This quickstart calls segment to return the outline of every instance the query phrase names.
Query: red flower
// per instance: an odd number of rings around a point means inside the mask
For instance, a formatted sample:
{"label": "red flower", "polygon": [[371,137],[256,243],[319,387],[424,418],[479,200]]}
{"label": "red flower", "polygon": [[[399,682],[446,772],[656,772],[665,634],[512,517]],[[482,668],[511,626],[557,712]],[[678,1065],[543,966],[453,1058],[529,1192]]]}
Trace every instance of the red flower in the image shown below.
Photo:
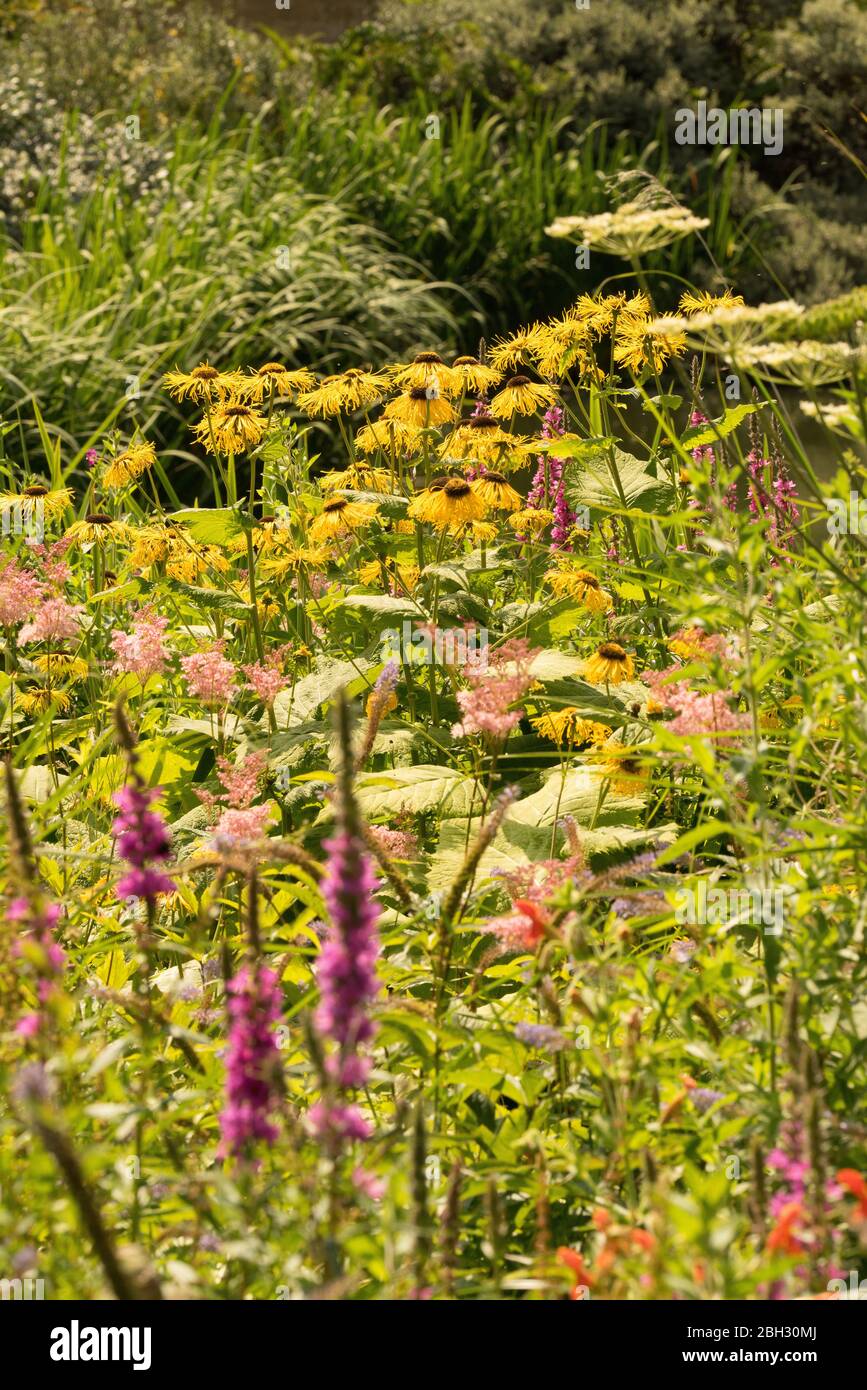
{"label": "red flower", "polygon": [[842,1169],[837,1172],[836,1181],[858,1200],[858,1214],[860,1218],[867,1219],[867,1181],[856,1169]]}
{"label": "red flower", "polygon": [[794,1201],[786,1204],[782,1207],[778,1220],[768,1236],[766,1247],[768,1251],[779,1251],[789,1254],[799,1253],[803,1248],[802,1244],[794,1234],[793,1228],[800,1220],[802,1216],[802,1206],[800,1202]]}
{"label": "red flower", "polygon": [[572,1270],[574,1277],[573,1285],[570,1296],[573,1300],[578,1300],[580,1296],[580,1289],[592,1286],[593,1278],[585,1266],[583,1256],[578,1252],[573,1251],[567,1247],[560,1247],[557,1251],[558,1260]]}

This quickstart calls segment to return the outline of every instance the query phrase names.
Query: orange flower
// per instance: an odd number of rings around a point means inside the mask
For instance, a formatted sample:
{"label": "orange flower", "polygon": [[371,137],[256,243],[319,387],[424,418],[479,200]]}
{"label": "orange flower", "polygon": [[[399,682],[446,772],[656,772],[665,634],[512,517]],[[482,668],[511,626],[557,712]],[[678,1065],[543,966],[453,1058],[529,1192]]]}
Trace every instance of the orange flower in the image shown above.
{"label": "orange flower", "polygon": [[514,906],[524,917],[529,918],[533,925],[528,934],[533,946],[541,941],[550,923],[549,915],[537,904],[529,900],[521,899],[515,899]]}
{"label": "orange flower", "polygon": [[583,1256],[578,1252],[573,1251],[567,1247],[560,1247],[557,1251],[557,1260],[572,1270],[574,1277],[573,1285],[570,1296],[573,1300],[578,1300],[580,1296],[580,1290],[592,1286],[593,1278],[585,1266]]}
{"label": "orange flower", "polygon": [[853,1196],[858,1200],[857,1212],[861,1219],[867,1219],[867,1180],[855,1169],[840,1169],[836,1175],[836,1180],[842,1186]]}
{"label": "orange flower", "polygon": [[797,1201],[786,1203],[782,1208],[778,1220],[768,1236],[766,1244],[767,1251],[780,1251],[787,1254],[798,1254],[803,1248],[801,1241],[795,1236],[793,1229],[802,1218],[802,1204]]}

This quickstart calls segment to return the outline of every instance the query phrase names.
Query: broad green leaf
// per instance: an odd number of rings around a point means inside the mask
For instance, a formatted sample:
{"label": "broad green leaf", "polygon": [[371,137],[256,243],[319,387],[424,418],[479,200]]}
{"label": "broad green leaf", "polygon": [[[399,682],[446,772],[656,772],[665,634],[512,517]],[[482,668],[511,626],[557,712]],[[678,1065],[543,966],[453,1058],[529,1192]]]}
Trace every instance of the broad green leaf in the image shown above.
{"label": "broad green leaf", "polygon": [[225,545],[244,531],[238,508],[233,507],[228,508],[208,509],[189,508],[167,515],[167,521],[182,525],[200,545]]}
{"label": "broad green leaf", "polygon": [[701,447],[712,445],[720,438],[724,438],[735,430],[744,418],[755,412],[761,406],[751,403],[741,403],[726,410],[722,417],[705,425],[698,425],[686,431],[682,437],[681,442],[684,448],[691,450]]}
{"label": "broad green leaf", "polygon": [[356,784],[356,792],[362,812],[367,818],[393,816],[403,809],[415,813],[434,810],[444,817],[467,816],[475,799],[477,809],[482,806],[482,794],[474,779],[450,767],[427,764],[419,764],[411,767],[394,768],[385,773],[368,774],[359,778]]}
{"label": "broad green leaf", "polygon": [[[626,508],[652,513],[666,513],[674,505],[674,491],[669,483],[650,474],[640,460],[620,449],[614,448],[606,454],[601,452],[583,461],[580,467],[567,470],[564,488],[566,499],[573,508],[586,507],[600,512],[622,511],[625,502]],[[610,458],[616,471],[620,487],[615,482],[609,462]]]}

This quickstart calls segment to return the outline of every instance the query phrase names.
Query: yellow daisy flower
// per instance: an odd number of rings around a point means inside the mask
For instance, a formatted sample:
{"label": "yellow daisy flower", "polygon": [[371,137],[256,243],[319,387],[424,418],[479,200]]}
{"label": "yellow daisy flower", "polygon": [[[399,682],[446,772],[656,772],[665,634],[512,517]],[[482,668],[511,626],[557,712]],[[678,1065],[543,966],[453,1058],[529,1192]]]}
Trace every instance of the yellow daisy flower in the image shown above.
{"label": "yellow daisy flower", "polygon": [[376,587],[388,585],[396,577],[405,591],[411,591],[418,581],[420,570],[416,564],[402,564],[391,557],[385,557],[370,561],[361,566],[358,571],[358,582],[363,585]]}
{"label": "yellow daisy flower", "polygon": [[457,418],[456,411],[449,401],[438,395],[429,395],[425,388],[414,388],[388,403],[383,413],[383,419],[396,420],[417,429],[433,427],[452,422]]}
{"label": "yellow daisy flower", "polygon": [[166,574],[170,577],[189,584],[195,584],[203,577],[215,572],[222,574],[228,573],[230,562],[220,549],[210,545],[194,549],[184,538],[177,538],[171,545],[166,566]]}
{"label": "yellow daisy flower", "polygon": [[623,795],[636,795],[644,792],[649,776],[649,771],[639,747],[610,742],[598,750],[599,773],[609,781],[614,792]]}
{"label": "yellow daisy flower", "polygon": [[164,375],[163,384],[177,401],[187,398],[198,403],[207,403],[222,400],[228,396],[234,396],[242,390],[246,379],[240,370],[222,372],[207,363],[202,363],[188,373],[182,373],[177,369]]}
{"label": "yellow daisy flower", "polygon": [[226,454],[241,454],[254,447],[262,440],[267,424],[267,418],[263,414],[237,399],[219,403],[196,427],[195,434],[198,442],[204,445],[206,451],[212,453],[218,450]]}
{"label": "yellow daisy flower", "polygon": [[518,535],[528,534],[537,539],[554,523],[554,515],[552,510],[525,508],[511,514],[508,518],[508,523]]}
{"label": "yellow daisy flower", "polygon": [[309,391],[315,384],[315,375],[308,369],[289,370],[279,362],[267,362],[244,379],[243,394],[248,400],[258,403],[270,395],[287,397],[296,392]]}
{"label": "yellow daisy flower", "polygon": [[586,744],[599,744],[609,737],[611,729],[595,721],[584,719],[576,707],[566,707],[531,719],[531,725],[541,736],[555,743],[559,746],[568,745],[574,747]]}
{"label": "yellow daisy flower", "polygon": [[53,707],[57,713],[65,713],[69,708],[71,702],[69,696],[64,692],[53,688],[35,686],[27,691],[20,694],[18,698],[19,707],[28,715],[35,715],[40,714]]}
{"label": "yellow daisy flower", "polygon": [[152,467],[156,460],[156,454],[153,444],[144,440],[131,442],[126,450],[116,456],[109,464],[104,476],[104,481],[107,487],[122,487],[135,480]]}
{"label": "yellow daisy flower", "polygon": [[494,396],[491,402],[491,410],[494,415],[503,418],[509,418],[516,413],[523,415],[534,414],[555,404],[556,400],[556,393],[552,387],[534,383],[526,376],[518,375],[509,379],[503,389]]}
{"label": "yellow daisy flower", "polygon": [[489,358],[491,367],[502,375],[508,371],[512,371],[542,348],[541,336],[543,325],[537,323],[507,338],[498,340],[490,351]]}
{"label": "yellow daisy flower", "polygon": [[688,291],[683,294],[679,301],[680,311],[688,316],[700,313],[711,312],[720,308],[730,308],[743,306],[745,302],[743,297],[726,289],[720,297],[703,291],[696,293]]}
{"label": "yellow daisy flower", "polygon": [[[263,516],[255,521],[251,531],[252,544],[255,551],[266,553],[277,549],[285,542],[290,541],[290,533],[287,527],[274,516]],[[246,533],[242,532],[229,540],[226,547],[230,553],[246,555],[247,551]]]}
{"label": "yellow daisy flower", "polygon": [[71,683],[76,683],[87,677],[89,669],[87,662],[83,659],[63,651],[57,651],[39,655],[33,658],[33,664],[44,673],[49,682],[59,679],[68,679]]}
{"label": "yellow daisy flower", "polygon": [[544,582],[551,588],[558,599],[567,596],[575,599],[593,613],[608,612],[614,607],[611,595],[601,588],[598,578],[589,571],[580,569],[558,569],[548,572],[544,577]]}
{"label": "yellow daisy flower", "polygon": [[376,468],[365,461],[353,463],[348,469],[322,474],[317,481],[322,490],[328,492],[345,489],[374,492],[389,493],[394,491],[395,486],[393,476],[388,470]]}
{"label": "yellow daisy flower", "polygon": [[375,505],[352,502],[342,497],[336,497],[326,501],[322,512],[311,525],[309,535],[312,541],[319,542],[344,536],[369,524],[379,512]]}
{"label": "yellow daisy flower", "polygon": [[622,328],[619,324],[615,337],[614,359],[619,365],[627,367],[634,375],[639,375],[645,366],[652,366],[655,371],[660,371],[671,357],[682,355],[686,349],[686,338],[684,334],[667,334],[663,335],[651,333],[647,323],[638,320],[625,323]]}
{"label": "yellow daisy flower", "polygon": [[410,365],[391,367],[392,380],[402,391],[429,390],[438,395],[455,396],[462,394],[462,376],[452,368],[447,366],[437,354],[432,352],[425,352],[417,355]]}
{"label": "yellow daisy flower", "polygon": [[598,648],[596,653],[584,663],[582,673],[585,680],[592,684],[619,684],[632,678],[634,674],[634,663],[632,658],[619,644],[612,642],[604,642]]}
{"label": "yellow daisy flower", "polygon": [[0,511],[5,512],[15,509],[19,510],[22,517],[28,522],[41,514],[45,521],[53,521],[62,515],[70,505],[74,496],[73,491],[68,488],[50,489],[41,484],[33,484],[24,488],[18,493],[5,493],[0,498]]}
{"label": "yellow daisy flower", "polygon": [[419,431],[397,419],[389,418],[368,423],[359,430],[355,438],[355,447],[360,452],[366,454],[382,451],[393,459],[402,454],[412,454],[419,445]]}
{"label": "yellow daisy flower", "polygon": [[504,475],[497,472],[489,472],[470,483],[471,490],[491,509],[512,512],[520,510],[523,505],[523,500],[518,492],[508,484]]}
{"label": "yellow daisy flower", "polygon": [[470,356],[462,356],[454,359],[453,369],[460,376],[462,392],[476,394],[487,392],[499,383],[502,378],[502,373],[489,366],[481,364],[478,359]]}
{"label": "yellow daisy flower", "polygon": [[105,513],[93,512],[87,514],[84,519],[76,522],[65,532],[65,536],[73,542],[91,545],[104,546],[110,543],[128,542],[131,535],[130,527]]}
{"label": "yellow daisy flower", "polygon": [[515,438],[501,428],[497,421],[490,417],[482,416],[462,421],[447,437],[438,450],[440,458],[476,461],[501,460],[507,451],[515,447]]}
{"label": "yellow daisy flower", "polygon": [[171,525],[157,523],[140,527],[133,534],[133,544],[129,559],[130,566],[137,569],[148,568],[152,565],[167,558],[172,540],[177,537],[177,528]]}
{"label": "yellow daisy flower", "polygon": [[289,544],[277,553],[266,557],[262,565],[262,571],[270,578],[279,580],[295,574],[301,569],[321,570],[328,564],[331,553],[327,546],[300,546]]}
{"label": "yellow daisy flower", "polygon": [[387,376],[352,368],[342,373],[324,377],[313,388],[300,394],[295,403],[310,416],[332,417],[342,412],[349,412],[379,403],[389,384]]}
{"label": "yellow daisy flower", "polygon": [[448,478],[444,481],[436,480],[410,503],[408,515],[419,521],[431,523],[438,529],[483,519],[486,505],[474,493],[469,483],[460,478]]}

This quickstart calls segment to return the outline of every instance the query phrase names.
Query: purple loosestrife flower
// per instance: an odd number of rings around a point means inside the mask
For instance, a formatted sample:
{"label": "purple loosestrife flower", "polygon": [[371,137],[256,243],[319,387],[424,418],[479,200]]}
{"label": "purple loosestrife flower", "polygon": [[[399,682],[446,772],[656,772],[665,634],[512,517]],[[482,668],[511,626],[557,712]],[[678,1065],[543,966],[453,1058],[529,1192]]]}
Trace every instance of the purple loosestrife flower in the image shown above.
{"label": "purple loosestrife flower", "polygon": [[58,904],[43,902],[40,895],[32,898],[24,896],[13,899],[7,910],[6,917],[8,923],[21,926],[23,933],[15,943],[14,954],[27,964],[34,975],[38,1008],[24,1014],[16,1025],[15,1033],[24,1038],[33,1038],[45,1032],[49,1024],[52,1007],[58,1005],[62,999],[60,984],[66,961],[65,953],[55,939],[55,931],[61,915],[61,908]]}
{"label": "purple loosestrife flower", "polygon": [[148,861],[168,859],[171,851],[171,843],[168,829],[161,817],[147,808],[160,796],[160,788],[149,789],[140,784],[137,779],[115,793],[113,799],[121,812],[112,825],[119,854],[134,868],[119,881],[116,890],[120,899],[136,897],[152,903],[158,894],[174,891],[176,885],[170,878],[149,866]]}
{"label": "purple loosestrife flower", "polygon": [[351,1087],[364,1083],[369,1067],[367,1059],[359,1056],[356,1049],[373,1036],[374,1026],[366,1012],[366,1005],[377,997],[379,985],[376,969],[379,946],[376,927],[379,910],[374,898],[378,882],[362,840],[354,834],[343,831],[324,843],[330,857],[322,889],[333,927],[320,956],[318,972],[321,1000],[316,1013],[316,1024],[321,1033],[339,1045],[340,1053],[331,1059],[333,1073],[339,1087]]}
{"label": "purple loosestrife flower", "polygon": [[319,959],[317,975],[321,998],[314,1020],[321,1037],[337,1046],[326,1058],[326,1068],[331,1085],[324,1099],[308,1112],[312,1131],[335,1152],[348,1140],[367,1138],[369,1126],[356,1106],[344,1103],[342,1093],[364,1085],[371,1063],[359,1049],[374,1036],[374,1025],[368,1014],[368,1006],[377,998],[380,988],[376,970],[379,947],[377,925],[379,910],[374,897],[378,882],[361,833],[352,784],[352,758],[348,708],[344,697],[338,702],[337,716],[342,758],[337,797],[336,834],[324,844],[329,857],[321,889],[332,924]]}
{"label": "purple loosestrife flower", "polygon": [[242,967],[228,984],[228,1011],[230,1020],[227,1061],[227,1101],[220,1119],[222,1139],[219,1156],[239,1156],[256,1140],[272,1145],[280,1133],[269,1117],[276,1104],[280,1062],[278,1044],[273,1025],[281,1017],[282,999],[277,973],[257,962]]}
{"label": "purple loosestrife flower", "polygon": [[[539,456],[537,469],[527,500],[527,505],[530,510],[551,509],[554,517],[551,530],[552,548],[570,550],[569,536],[577,517],[567,504],[563,488],[563,474],[566,460],[550,456]],[[542,434],[545,439],[557,438],[564,433],[563,412],[559,406],[551,406],[543,417]]]}

